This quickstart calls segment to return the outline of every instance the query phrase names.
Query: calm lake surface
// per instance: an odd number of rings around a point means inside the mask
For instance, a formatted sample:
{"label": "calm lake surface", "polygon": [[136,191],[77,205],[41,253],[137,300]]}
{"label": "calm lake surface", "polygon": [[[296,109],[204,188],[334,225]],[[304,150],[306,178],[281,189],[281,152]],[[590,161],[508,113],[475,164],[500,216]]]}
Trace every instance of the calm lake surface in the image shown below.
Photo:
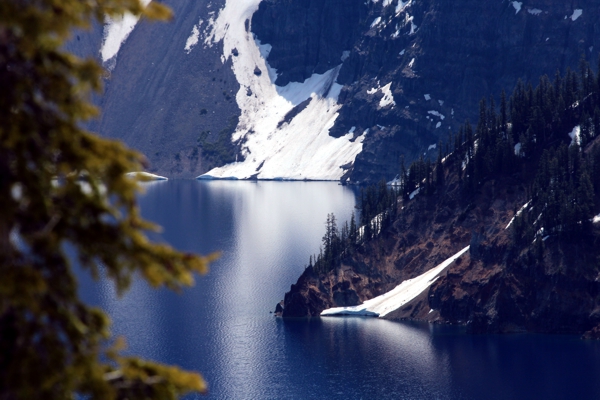
{"label": "calm lake surface", "polygon": [[144,217],[162,225],[165,231],[155,239],[165,241],[182,250],[204,253],[222,251],[222,257],[212,265],[209,274],[199,278],[195,286],[178,295],[166,290],[153,290],[140,281],[120,300],[108,282],[97,283],[81,275],[81,295],[87,302],[104,307],[113,319],[113,334],[126,336],[131,353],[201,372],[209,384],[210,394],[204,398],[257,399],[306,399],[310,398],[371,399],[600,399],[600,343],[579,340],[576,336],[548,335],[468,335],[455,328],[396,322],[360,317],[301,320],[282,320],[269,313],[301,273],[310,255],[318,252],[327,213],[334,212],[341,221],[349,218],[356,201],[353,189],[326,182],[257,182],[175,180],[148,183],[140,202]]}

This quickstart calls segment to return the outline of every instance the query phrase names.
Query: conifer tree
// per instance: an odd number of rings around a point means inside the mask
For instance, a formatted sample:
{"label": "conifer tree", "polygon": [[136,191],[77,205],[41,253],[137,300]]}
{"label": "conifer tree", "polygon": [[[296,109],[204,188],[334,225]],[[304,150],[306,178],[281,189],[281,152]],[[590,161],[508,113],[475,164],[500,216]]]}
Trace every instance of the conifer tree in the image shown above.
{"label": "conifer tree", "polygon": [[206,391],[206,385],[198,374],[122,355],[117,344],[111,346],[108,318],[102,311],[84,304],[78,297],[77,283],[64,249],[67,245],[76,250],[76,256],[83,269],[97,278],[111,278],[120,294],[126,290],[134,274],[139,274],[152,285],[177,289],[193,284],[194,273],[206,271],[209,258],[179,252],[166,245],[152,244],[144,233],[157,228],[142,219],[136,203],[137,182],[124,174],[143,169],[143,157],[119,143],[100,138],[82,129],[83,123],[98,113],[90,102],[91,92],[100,90],[102,69],[95,61],[79,59],[63,49],[73,30],[89,28],[94,20],[102,24],[106,15],[115,16],[128,12],[146,17],[166,19],[171,13],[156,1],[143,8],[137,0],[63,1],[43,0],[34,1],[4,0],[0,3],[0,173],[0,399],[173,399],[189,391]]}

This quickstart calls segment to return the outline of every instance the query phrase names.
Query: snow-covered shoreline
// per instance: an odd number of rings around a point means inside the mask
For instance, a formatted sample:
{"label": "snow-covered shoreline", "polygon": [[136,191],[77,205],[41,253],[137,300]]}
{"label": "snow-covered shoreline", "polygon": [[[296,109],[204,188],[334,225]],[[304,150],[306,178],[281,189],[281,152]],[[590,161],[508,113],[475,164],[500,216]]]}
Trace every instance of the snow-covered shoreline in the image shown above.
{"label": "snow-covered shoreline", "polygon": [[467,251],[470,246],[467,246],[435,267],[424,273],[412,279],[406,280],[389,292],[366,301],[360,305],[349,307],[337,307],[324,310],[320,315],[323,316],[364,316],[383,317],[391,312],[396,310],[403,306],[418,296],[430,287],[449,266],[453,262]]}

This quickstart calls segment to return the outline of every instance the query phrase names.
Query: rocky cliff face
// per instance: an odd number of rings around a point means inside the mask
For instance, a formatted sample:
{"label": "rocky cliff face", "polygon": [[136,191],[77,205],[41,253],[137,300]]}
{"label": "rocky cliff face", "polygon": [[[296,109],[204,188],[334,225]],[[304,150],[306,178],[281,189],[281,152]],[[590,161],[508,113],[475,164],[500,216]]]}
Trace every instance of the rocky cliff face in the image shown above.
{"label": "rocky cliff face", "polygon": [[[107,68],[103,94],[96,101],[102,109],[101,117],[89,127],[104,136],[121,140],[145,154],[149,161],[151,171],[171,177],[194,177],[223,162],[235,160],[234,151],[229,139],[234,130],[239,112],[235,99],[239,86],[231,70],[231,63],[222,62],[222,47],[205,45],[204,40],[210,29],[208,25],[225,1],[195,1],[170,0],[163,2],[172,9],[175,17],[171,22],[157,22],[139,21],[121,46],[116,56],[103,64]],[[92,31],[77,32],[66,48],[79,55],[97,58],[102,63],[101,51],[106,33],[106,26],[95,26]],[[219,138],[226,135],[226,146],[218,149],[227,154],[225,158],[203,152],[205,144],[219,143]],[[189,40],[194,36],[197,31],[195,44],[186,49]]]}
{"label": "rocky cliff face", "polygon": [[518,79],[526,81],[570,67],[577,68],[580,56],[593,57],[600,51],[600,10],[594,2],[582,0],[574,3],[552,0],[542,0],[527,2],[505,1],[466,1],[451,2],[435,0],[384,1],[327,1],[274,0],[262,2],[253,19],[252,29],[258,39],[274,46],[267,60],[279,72],[277,83],[303,80],[312,73],[322,71],[340,62],[340,56],[346,54],[337,81],[344,85],[338,101],[343,105],[339,116],[330,132],[331,136],[341,136],[354,127],[358,133],[369,129],[362,151],[357,157],[349,180],[356,182],[375,181],[382,178],[391,179],[398,173],[398,159],[402,153],[411,160],[440,140],[445,140],[448,134],[467,118],[475,121],[478,100],[504,90],[511,92]]}

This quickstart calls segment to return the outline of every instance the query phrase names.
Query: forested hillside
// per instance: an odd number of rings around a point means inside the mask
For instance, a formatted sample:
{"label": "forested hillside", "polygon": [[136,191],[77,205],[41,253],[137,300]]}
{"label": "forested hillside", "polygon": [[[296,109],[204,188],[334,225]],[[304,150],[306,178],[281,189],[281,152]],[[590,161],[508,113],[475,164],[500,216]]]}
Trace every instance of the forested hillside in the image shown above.
{"label": "forested hillside", "polygon": [[478,123],[473,127],[468,121],[444,143],[439,143],[436,163],[422,158],[405,168],[399,164],[399,189],[366,189],[360,206],[366,216],[361,227],[345,229],[339,236],[346,245],[330,247],[336,237],[329,228],[323,242],[324,249],[287,294],[281,310],[283,316],[318,315],[324,308],[352,305],[386,292],[402,281],[421,274],[467,245],[471,246],[469,253],[457,260],[450,268],[423,296],[389,316],[393,318],[414,318],[466,324],[474,331],[505,331],[586,332],[600,324],[600,316],[594,311],[600,303],[600,286],[596,280],[600,270],[600,241],[595,216],[600,209],[600,80],[588,63],[582,59],[579,72],[568,70],[551,78],[544,75],[536,86],[519,81],[510,97],[501,92],[498,103],[493,98],[480,100]]}

